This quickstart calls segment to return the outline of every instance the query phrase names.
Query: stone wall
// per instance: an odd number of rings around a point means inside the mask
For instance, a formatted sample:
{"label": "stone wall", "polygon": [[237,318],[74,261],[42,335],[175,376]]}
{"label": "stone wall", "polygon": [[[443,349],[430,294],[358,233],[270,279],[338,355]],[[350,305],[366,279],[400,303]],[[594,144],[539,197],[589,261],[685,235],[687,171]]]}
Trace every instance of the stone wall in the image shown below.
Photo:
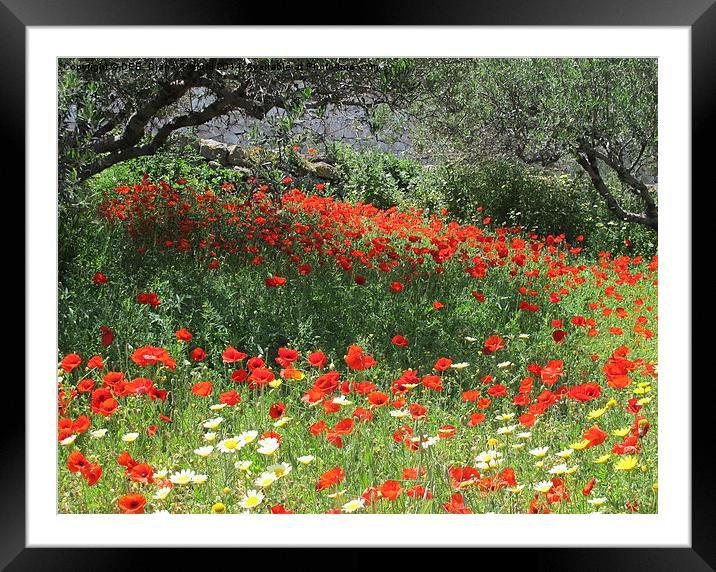
{"label": "stone wall", "polygon": [[[376,134],[371,133],[364,120],[363,110],[356,108],[338,108],[329,106],[324,117],[318,117],[315,113],[300,121],[294,129],[295,133],[308,130],[315,134],[315,138],[342,142],[357,148],[368,147],[375,147],[398,154],[409,153],[412,149],[410,138],[406,130]],[[233,113],[226,117],[218,119],[198,127],[196,131],[198,137],[217,141],[231,145],[237,144],[245,146],[253,143],[251,136],[252,130],[256,130],[264,137],[271,138],[273,132],[270,122],[244,117],[239,113]],[[275,109],[268,113],[270,118],[276,119],[280,117],[281,111]]]}

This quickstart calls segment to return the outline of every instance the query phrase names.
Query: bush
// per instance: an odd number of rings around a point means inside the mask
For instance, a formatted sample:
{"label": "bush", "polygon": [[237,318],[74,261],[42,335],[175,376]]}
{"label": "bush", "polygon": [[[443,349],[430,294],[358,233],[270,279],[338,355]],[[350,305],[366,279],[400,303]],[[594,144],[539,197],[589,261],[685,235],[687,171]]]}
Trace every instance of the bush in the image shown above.
{"label": "bush", "polygon": [[[465,221],[489,215],[495,224],[503,226],[518,226],[542,236],[563,234],[571,242],[584,235],[584,246],[594,251],[608,251],[616,253],[651,255],[656,253],[657,235],[650,229],[615,219],[585,176],[528,168],[521,164],[504,161],[493,161],[474,166],[458,166],[441,170],[449,190],[445,198],[451,214]],[[613,189],[617,186],[616,181],[609,181]],[[476,212],[482,206],[484,211]]]}

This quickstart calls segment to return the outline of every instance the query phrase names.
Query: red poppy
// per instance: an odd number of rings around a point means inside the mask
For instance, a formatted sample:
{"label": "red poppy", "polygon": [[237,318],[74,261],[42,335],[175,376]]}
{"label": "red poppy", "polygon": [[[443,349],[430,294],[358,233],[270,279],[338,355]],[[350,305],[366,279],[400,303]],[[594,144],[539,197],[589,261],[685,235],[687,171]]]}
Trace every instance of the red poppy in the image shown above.
{"label": "red poppy", "polygon": [[536,421],[536,416],[531,413],[526,413],[518,416],[518,422],[526,427],[532,427]]}
{"label": "red poppy", "polygon": [[433,369],[437,371],[444,371],[448,369],[453,363],[451,359],[443,357],[440,357],[436,362]]}
{"label": "red poppy", "polygon": [[261,386],[266,385],[275,379],[275,375],[268,369],[260,367],[253,370],[248,378],[249,381],[253,384]]}
{"label": "red poppy", "polygon": [[105,275],[100,272],[96,272],[93,276],[92,279],[95,284],[101,285],[105,284],[109,282],[109,280]]}
{"label": "red poppy", "polygon": [[480,394],[480,392],[476,390],[470,390],[463,392],[461,395],[462,400],[467,402],[471,402],[475,401],[479,398]]}
{"label": "red poppy", "polygon": [[343,447],[343,443],[341,435],[334,430],[330,429],[326,431],[326,440],[333,445],[339,449]]}
{"label": "red poppy", "polygon": [[464,501],[462,494],[458,493],[451,495],[449,502],[442,505],[445,510],[449,513],[456,514],[472,514],[471,510],[465,506]]}
{"label": "red poppy", "polygon": [[381,392],[370,392],[367,397],[369,402],[375,407],[379,407],[387,404],[389,400],[389,395],[385,393]]}
{"label": "red poppy", "polygon": [[86,368],[89,369],[100,369],[104,368],[104,364],[102,356],[96,355],[89,359]]}
{"label": "red poppy", "polygon": [[386,480],[379,488],[380,493],[382,497],[388,500],[392,501],[397,499],[400,495],[403,490],[404,489],[400,486],[400,482],[396,480]]}
{"label": "red poppy", "polygon": [[321,475],[316,485],[316,491],[322,491],[343,481],[345,477],[345,470],[339,467],[334,467]]}
{"label": "red poppy", "polygon": [[415,498],[428,500],[433,498],[433,495],[426,489],[421,485],[417,485],[407,490],[406,491],[406,495],[412,498]]}
{"label": "red poppy", "polygon": [[87,378],[80,381],[77,386],[77,390],[82,393],[86,393],[92,391],[95,385],[95,381],[91,379]]}
{"label": "red poppy", "polygon": [[498,335],[493,335],[485,340],[483,349],[483,353],[490,354],[502,349],[504,349],[504,341]]}
{"label": "red poppy", "polygon": [[110,390],[103,388],[99,388],[92,393],[90,406],[92,411],[95,413],[100,414],[106,417],[110,417],[115,411],[119,404],[113,396]]}
{"label": "red poppy", "polygon": [[90,463],[80,472],[88,485],[89,486],[94,486],[98,482],[102,475],[103,471],[102,467],[98,464]]}
{"label": "red poppy", "polygon": [[354,420],[350,418],[345,418],[337,423],[334,429],[336,433],[341,434],[349,434],[352,432],[354,425]]}
{"label": "red poppy", "polygon": [[608,436],[606,432],[600,429],[598,425],[594,424],[584,435],[583,438],[589,441],[587,448],[599,445],[605,441]]}
{"label": "red poppy", "polygon": [[393,337],[391,341],[394,345],[402,347],[406,347],[410,345],[408,340],[404,337],[400,335],[397,335]]}
{"label": "red poppy", "polygon": [[130,469],[138,463],[131,457],[128,451],[123,451],[117,458],[117,463],[122,466],[126,466],[127,470],[132,470]]}
{"label": "red poppy", "polygon": [[68,468],[72,472],[80,472],[90,465],[89,461],[85,457],[79,450],[73,450],[69,455],[66,463]]}
{"label": "red poppy", "polygon": [[160,347],[150,346],[144,346],[135,350],[132,355],[131,358],[133,362],[141,366],[146,366],[160,363],[172,370],[176,368],[176,362],[169,354],[166,349]]}
{"label": "red poppy", "polygon": [[63,370],[68,373],[72,371],[80,365],[82,361],[80,356],[77,354],[67,354],[62,360],[60,365]]}
{"label": "red poppy", "polygon": [[394,281],[390,286],[390,288],[393,292],[397,293],[401,292],[404,288],[404,284],[398,281]]}
{"label": "red poppy", "polygon": [[178,330],[177,330],[175,334],[178,341],[188,342],[192,340],[193,336],[186,328],[182,328]]}
{"label": "red poppy", "polygon": [[442,377],[435,375],[427,375],[422,378],[422,383],[424,387],[438,391],[443,390],[442,381]]}
{"label": "red poppy", "polygon": [[294,511],[288,510],[282,505],[275,505],[271,507],[271,513],[274,514],[294,514]]}
{"label": "red poppy", "polygon": [[256,356],[255,357],[251,357],[247,362],[247,367],[251,370],[252,370],[264,367],[266,365],[264,360],[260,357]]}
{"label": "red poppy", "polygon": [[276,288],[282,286],[287,282],[286,278],[275,276],[264,279],[266,288]]}
{"label": "red poppy", "polygon": [[488,390],[488,394],[493,397],[499,397],[507,395],[507,389],[504,385],[496,384],[491,386]]}
{"label": "red poppy", "polygon": [[283,415],[286,410],[286,406],[283,402],[279,402],[272,405],[269,410],[269,416],[273,419],[278,419]]}
{"label": "red poppy", "polygon": [[228,346],[222,354],[222,359],[223,363],[233,363],[241,361],[247,357],[247,354],[244,353],[237,350],[231,346]]}
{"label": "red poppy", "polygon": [[211,395],[212,391],[212,381],[204,381],[194,384],[191,390],[193,394],[198,396],[205,397]]}
{"label": "red poppy", "polygon": [[146,504],[146,498],[141,494],[134,493],[121,497],[118,501],[118,505],[123,514],[142,514],[145,512],[144,508]]}
{"label": "red poppy", "polygon": [[481,413],[472,413],[469,420],[468,425],[472,427],[478,425],[483,422],[486,418],[486,415]]}
{"label": "red poppy", "polygon": [[86,432],[89,428],[91,423],[89,417],[85,416],[79,416],[72,424],[72,430],[76,433],[80,434]]}
{"label": "red poppy", "polygon": [[142,293],[138,294],[137,299],[137,303],[145,305],[150,305],[153,307],[157,307],[162,303],[155,292],[151,292],[149,293]]}
{"label": "red poppy", "polygon": [[141,483],[153,483],[153,470],[151,466],[145,463],[138,463],[132,467],[129,471],[129,477],[131,481]]}
{"label": "red poppy", "polygon": [[207,355],[203,349],[199,347],[195,347],[190,353],[190,356],[193,361],[197,362],[206,359]]}
{"label": "red poppy", "polygon": [[426,417],[427,408],[419,404],[415,403],[409,406],[408,409],[410,413],[413,420],[425,419]]}
{"label": "red poppy", "polygon": [[552,334],[552,336],[553,340],[557,343],[562,343],[565,338],[568,334],[569,333],[563,330],[555,330]]}
{"label": "red poppy", "polygon": [[314,437],[317,436],[327,429],[326,422],[322,420],[316,423],[315,423],[309,427],[309,430]]}
{"label": "red poppy", "polygon": [[592,383],[586,383],[570,388],[568,392],[569,397],[579,402],[584,402],[589,401],[598,397],[601,395],[601,388],[598,384]]}
{"label": "red poppy", "polygon": [[229,390],[231,391],[224,392],[220,394],[220,403],[224,403],[230,406],[235,406],[241,402],[241,398],[239,394],[234,390]]}
{"label": "red poppy", "polygon": [[317,351],[308,355],[307,360],[311,366],[321,368],[325,367],[327,360],[326,356],[321,351]]}
{"label": "red poppy", "polygon": [[596,482],[596,478],[592,478],[585,486],[582,491],[583,496],[589,496],[594,487]]}
{"label": "red poppy", "polygon": [[361,371],[375,366],[377,363],[372,357],[365,354],[361,346],[353,345],[349,347],[348,352],[345,357],[345,361],[349,368],[356,371]]}
{"label": "red poppy", "polygon": [[438,435],[441,439],[445,439],[450,438],[455,436],[457,430],[455,426],[449,425],[442,425],[438,430]]}

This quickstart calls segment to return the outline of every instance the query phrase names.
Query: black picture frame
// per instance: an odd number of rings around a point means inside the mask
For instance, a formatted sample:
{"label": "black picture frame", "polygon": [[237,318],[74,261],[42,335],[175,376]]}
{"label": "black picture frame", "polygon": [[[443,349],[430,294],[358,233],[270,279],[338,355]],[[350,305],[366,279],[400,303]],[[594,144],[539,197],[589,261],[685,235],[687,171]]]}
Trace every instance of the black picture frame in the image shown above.
{"label": "black picture frame", "polygon": [[[406,0],[379,3],[368,0],[357,5],[350,24],[510,26],[685,26],[691,28],[692,134],[692,187],[707,193],[714,147],[716,88],[716,0],[604,0],[592,3],[563,0],[442,1]],[[152,0],[0,0],[0,37],[3,49],[0,59],[0,91],[2,132],[8,144],[3,153],[6,182],[5,206],[16,212],[25,184],[25,105],[26,27],[31,26],[208,25],[290,25],[342,24],[334,3],[314,1],[307,10],[274,10],[258,3],[174,0],[170,3]],[[713,415],[709,399],[695,399],[692,403],[692,465],[691,546],[687,548],[575,548],[509,549],[480,549],[479,556],[471,552],[463,556],[479,564],[495,557],[510,568],[595,571],[600,570],[716,570],[716,519],[714,514],[716,490],[709,468],[713,447],[709,420]],[[186,559],[186,550],[115,548],[25,548],[25,409],[16,403],[22,399],[17,383],[6,378],[5,396],[13,394],[12,406],[3,407],[0,521],[0,567],[9,570],[114,570],[154,568],[159,561],[166,570]],[[328,554],[325,563],[340,561],[349,568],[367,565],[375,556],[367,554],[368,560]],[[271,549],[271,561],[293,562],[299,549]],[[237,549],[220,549],[207,561],[215,565],[228,556],[235,562]],[[25,344],[25,359],[31,359],[32,339]],[[679,382],[688,385],[691,376],[689,371]],[[463,555],[451,554],[446,565]],[[377,549],[354,549],[365,554]],[[26,298],[26,308],[33,301]],[[330,552],[343,549],[325,548]]]}

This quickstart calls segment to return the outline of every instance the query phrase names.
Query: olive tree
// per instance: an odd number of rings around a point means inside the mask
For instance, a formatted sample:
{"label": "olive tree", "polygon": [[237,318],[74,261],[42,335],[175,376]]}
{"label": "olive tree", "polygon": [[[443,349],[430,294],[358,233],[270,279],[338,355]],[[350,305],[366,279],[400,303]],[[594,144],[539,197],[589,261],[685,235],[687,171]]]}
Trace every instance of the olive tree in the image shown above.
{"label": "olive tree", "polygon": [[657,62],[653,59],[571,59],[527,59],[433,60],[425,61],[413,71],[420,77],[422,95],[413,110],[434,148],[465,160],[471,160],[498,155],[517,158],[526,163],[545,167],[572,162],[588,175],[592,186],[616,218],[658,230],[658,208],[655,190],[644,182],[644,173],[656,173],[657,157]]}
{"label": "olive tree", "polygon": [[409,92],[411,80],[405,72],[408,66],[405,60],[327,59],[65,59],[59,61],[58,86],[58,125],[60,188],[69,187],[117,163],[134,158],[153,154],[168,142],[172,133],[236,113],[260,120],[266,119],[271,110],[282,110],[279,119],[287,128],[309,110],[325,110],[327,106],[360,106],[369,112],[380,105],[398,105],[402,95]]}

